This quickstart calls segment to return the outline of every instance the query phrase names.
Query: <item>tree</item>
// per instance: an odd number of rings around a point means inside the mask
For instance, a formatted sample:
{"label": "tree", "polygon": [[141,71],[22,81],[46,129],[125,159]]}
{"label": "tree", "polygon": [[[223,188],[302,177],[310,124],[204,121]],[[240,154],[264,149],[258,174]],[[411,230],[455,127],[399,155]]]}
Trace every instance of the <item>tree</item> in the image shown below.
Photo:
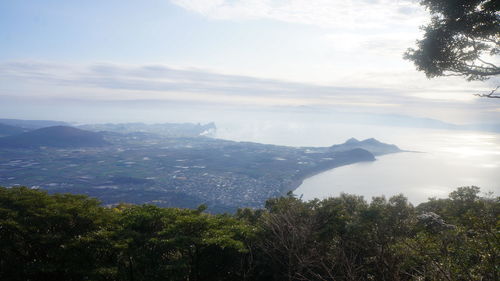
{"label": "tree", "polygon": [[99,201],[80,195],[60,194],[50,195],[45,192],[19,187],[9,189],[0,187],[0,280],[63,280],[67,281],[78,280],[109,280],[110,267],[105,262],[109,254],[106,242],[106,236],[108,229],[112,224],[113,217],[109,210],[101,207]]}
{"label": "tree", "polygon": [[[423,39],[417,41],[417,49],[409,48],[403,58],[414,62],[418,70],[424,72],[430,78],[441,76],[464,76],[468,81],[477,80],[485,80],[500,74],[500,68],[497,62],[500,51],[500,2],[496,0],[421,0],[420,4],[426,7],[432,16],[431,21],[428,25],[423,27],[424,33]],[[500,98],[494,91],[479,96],[494,98]]]}
{"label": "tree", "polygon": [[408,257],[403,266],[403,271],[410,271],[414,275],[423,278],[419,280],[498,280],[500,272],[498,265],[498,260],[500,256],[500,236],[499,232],[500,198],[488,197],[479,197],[480,189],[474,186],[470,187],[461,187],[449,194],[449,199],[433,199],[418,206],[416,212],[423,212],[418,217],[418,223],[415,229],[417,233],[413,237],[409,236],[400,245],[403,251],[408,252]]}
{"label": "tree", "polygon": [[240,261],[244,256],[247,249],[244,241],[251,230],[244,223],[226,215],[210,215],[202,212],[205,207],[201,207],[196,210],[167,208],[162,208],[151,205],[143,205],[141,206],[131,206],[123,211],[120,221],[121,228],[116,233],[119,266],[118,270],[120,274],[118,280],[142,281],[171,280],[188,280],[192,281],[201,280],[209,281],[214,280],[244,280]]}

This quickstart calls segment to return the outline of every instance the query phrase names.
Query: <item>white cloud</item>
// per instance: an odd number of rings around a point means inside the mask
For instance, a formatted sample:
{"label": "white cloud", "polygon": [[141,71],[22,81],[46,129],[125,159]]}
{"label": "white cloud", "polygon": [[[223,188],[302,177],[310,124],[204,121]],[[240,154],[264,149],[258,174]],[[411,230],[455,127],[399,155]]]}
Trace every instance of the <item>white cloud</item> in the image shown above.
{"label": "white cloud", "polygon": [[331,33],[324,36],[325,41],[327,42],[329,47],[333,48],[338,51],[353,53],[364,53],[372,56],[377,55],[392,57],[397,57],[398,60],[402,60],[402,55],[405,51],[405,50],[413,45],[415,41],[415,35],[402,32],[389,32],[391,33],[377,34],[368,34],[362,35],[350,33]]}
{"label": "white cloud", "polygon": [[431,117],[449,121],[466,121],[479,113],[481,118],[497,114],[498,106],[490,101],[473,97],[459,78],[449,78],[427,81],[423,74],[416,77],[411,73],[380,72],[368,73],[346,73],[331,85],[295,82],[240,75],[232,75],[191,68],[174,68],[163,65],[132,65],[103,63],[91,64],[62,64],[46,62],[32,62],[26,61],[0,63],[0,101],[12,98],[42,99],[94,101],[146,101],[181,102],[194,105],[198,104],[229,105],[238,108],[246,106],[270,107],[274,106],[283,107],[312,106],[361,112],[404,114]]}
{"label": "white cloud", "polygon": [[173,3],[188,10],[212,19],[227,20],[240,20],[267,19],[285,22],[313,25],[329,28],[354,29],[369,29],[386,28],[390,26],[419,26],[426,17],[426,14],[416,1],[408,0],[172,0]]}
{"label": "white cloud", "polygon": [[[355,73],[398,71],[415,70],[411,64],[403,60],[403,54],[407,48],[412,47],[421,34],[419,27],[425,23],[429,15],[415,0],[217,0],[172,0],[172,2],[185,9],[213,20],[238,21],[268,20],[315,27],[309,35],[299,27],[295,28],[301,32],[294,32],[294,26],[283,31],[283,38],[290,38],[291,46],[282,46],[286,50],[281,53],[272,53],[280,57],[290,55],[286,64],[269,55],[273,50],[264,48],[260,68],[253,73],[273,72],[268,74],[283,79],[305,80],[323,83],[333,82],[330,77],[337,77],[351,71]],[[266,29],[258,31],[266,35]],[[246,71],[241,66],[237,71]]]}

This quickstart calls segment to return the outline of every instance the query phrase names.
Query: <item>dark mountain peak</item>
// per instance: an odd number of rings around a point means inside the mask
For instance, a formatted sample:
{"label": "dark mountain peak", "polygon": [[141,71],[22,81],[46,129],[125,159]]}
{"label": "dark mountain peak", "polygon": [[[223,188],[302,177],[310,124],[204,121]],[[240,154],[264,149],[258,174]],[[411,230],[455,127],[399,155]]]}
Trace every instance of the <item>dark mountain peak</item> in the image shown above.
{"label": "dark mountain peak", "polygon": [[102,135],[98,133],[83,130],[67,126],[53,126],[39,129],[8,137],[0,138],[0,147],[23,148],[29,148],[45,146],[50,147],[59,147],[63,148],[68,147],[92,147],[108,145],[110,144],[104,140]]}
{"label": "dark mountain peak", "polygon": [[338,157],[343,154],[348,156],[348,157],[357,161],[374,161],[375,159],[374,154],[367,150],[362,148],[354,148],[354,149],[342,151],[338,152],[337,157]]}
{"label": "dark mountain peak", "polygon": [[370,152],[375,155],[381,155],[391,153],[402,152],[397,146],[390,144],[383,143],[373,138],[366,139],[362,141],[360,141],[355,138],[349,138],[345,143],[331,146],[329,150],[338,152],[341,151],[346,151],[359,148],[366,150]]}
{"label": "dark mountain peak", "polygon": [[368,138],[370,139],[366,139],[362,141],[361,142],[361,143],[370,144],[382,144],[382,143],[374,138]]}
{"label": "dark mountain peak", "polygon": [[346,141],[345,144],[355,144],[359,143],[359,140],[355,139],[357,138],[352,137]]}

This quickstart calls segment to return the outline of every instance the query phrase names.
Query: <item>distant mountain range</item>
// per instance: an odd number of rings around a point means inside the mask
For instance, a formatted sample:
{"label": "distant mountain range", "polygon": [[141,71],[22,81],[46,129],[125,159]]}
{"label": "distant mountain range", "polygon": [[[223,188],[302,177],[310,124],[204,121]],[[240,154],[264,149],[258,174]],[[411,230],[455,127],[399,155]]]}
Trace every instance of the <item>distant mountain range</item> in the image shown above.
{"label": "distant mountain range", "polygon": [[186,123],[165,123],[155,124],[133,123],[119,123],[115,124],[111,123],[101,124],[87,124],[78,126],[78,128],[96,132],[103,131],[119,133],[150,133],[170,137],[188,137],[209,136],[214,135],[216,128],[215,124],[213,123],[202,124]]}
{"label": "distant mountain range", "polygon": [[403,152],[396,145],[383,143],[373,138],[368,139],[361,141],[354,138],[349,138],[345,143],[331,146],[329,149],[333,152],[347,151],[360,148],[366,150],[370,152],[375,156],[392,153]]}
{"label": "distant mountain range", "polygon": [[[245,142],[240,142],[204,137],[215,130],[215,124],[157,124],[151,125],[139,123],[88,125],[78,128],[58,125],[37,129],[26,128],[51,123],[51,121],[38,122],[15,120],[9,123],[26,126],[24,127],[5,124],[0,125],[0,132],[13,135],[0,137],[0,185],[11,186],[22,185],[45,189],[51,192],[67,192],[90,195],[100,198],[106,205],[124,202],[157,204],[163,206],[190,207],[194,208],[204,203],[213,211],[219,212],[234,211],[236,207],[260,207],[269,198],[279,196],[298,187],[304,179],[321,172],[344,165],[375,160],[375,155],[402,152],[397,146],[383,143],[375,139],[359,140],[352,138],[341,144],[328,147],[291,147]],[[99,131],[81,130],[82,127]],[[79,149],[89,147],[93,149]]]}
{"label": "distant mountain range", "polygon": [[29,130],[23,128],[9,125],[3,124],[0,123],[0,137],[9,136],[23,133],[27,131]]}
{"label": "distant mountain range", "polygon": [[29,130],[39,129],[42,128],[54,126],[68,126],[71,124],[64,122],[60,121],[44,120],[31,120],[9,119],[0,119],[0,124],[8,125],[10,126],[17,127]]}
{"label": "distant mountain range", "polygon": [[[190,137],[209,136],[215,133],[216,127],[214,123],[200,124],[185,123],[177,124],[173,123],[153,124],[136,123],[104,124],[95,124],[81,125],[77,128],[64,125],[49,126],[38,129],[32,129],[41,126],[56,124],[68,124],[60,121],[36,120],[0,119],[0,147],[19,148],[29,148],[45,146],[48,147],[93,147],[111,144],[104,139],[111,134],[123,134],[133,137],[145,137],[137,134],[152,134],[165,137]],[[327,148],[319,148],[323,152],[341,152],[356,149],[363,149],[371,153],[376,156],[391,153],[402,152],[396,145],[383,143],[373,138],[360,141],[352,137],[344,143],[331,146]]]}
{"label": "distant mountain range", "polygon": [[52,126],[5,137],[0,138],[0,148],[25,148],[48,147],[64,148],[75,147],[96,147],[108,145],[110,144],[100,134],[67,126]]}
{"label": "distant mountain range", "polygon": [[[133,123],[116,123],[76,125],[72,127],[85,131],[99,132],[102,136],[110,133],[127,134],[153,134],[165,137],[187,137],[214,136],[216,131],[216,125],[212,122],[207,124],[183,123],[165,123],[155,124]],[[58,126],[66,127],[73,126],[68,123],[59,121],[43,120],[0,119],[0,138],[9,136],[13,136],[39,129]],[[16,138],[1,140],[2,146],[15,147],[13,146],[23,147],[26,145],[33,146],[37,146],[36,140],[24,140],[15,145],[14,141],[21,141]],[[69,132],[59,132],[58,138]],[[25,136],[19,136],[19,138],[28,138],[29,134]],[[60,146],[58,141],[56,146]],[[39,145],[45,146],[44,143]],[[64,141],[59,142],[64,144]]]}

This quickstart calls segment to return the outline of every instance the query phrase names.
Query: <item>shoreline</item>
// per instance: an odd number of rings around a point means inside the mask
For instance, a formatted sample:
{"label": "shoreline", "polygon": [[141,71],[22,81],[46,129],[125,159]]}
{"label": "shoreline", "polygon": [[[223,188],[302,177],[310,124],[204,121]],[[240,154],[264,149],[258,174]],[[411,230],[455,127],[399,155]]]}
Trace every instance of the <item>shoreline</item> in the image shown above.
{"label": "shoreline", "polygon": [[415,151],[405,150],[401,150],[401,151],[390,153],[379,155],[372,160],[366,160],[354,162],[345,163],[333,165],[331,167],[325,168],[305,174],[305,175],[295,180],[293,180],[291,184],[283,191],[282,195],[287,195],[285,194],[291,191],[293,192],[301,186],[306,179],[313,177],[320,174],[340,167],[357,164],[358,163],[369,162],[373,162],[379,160],[377,157],[379,157],[393,154],[404,153],[425,153],[427,152]]}
{"label": "shoreline", "polygon": [[354,162],[338,164],[333,165],[329,167],[323,168],[316,171],[313,171],[304,175],[299,178],[292,181],[290,185],[285,189],[283,190],[282,195],[286,195],[287,193],[291,191],[293,192],[303,184],[304,180],[328,171],[331,170],[341,167],[365,162],[373,162],[378,160],[379,159],[375,158],[372,160],[366,160]]}

